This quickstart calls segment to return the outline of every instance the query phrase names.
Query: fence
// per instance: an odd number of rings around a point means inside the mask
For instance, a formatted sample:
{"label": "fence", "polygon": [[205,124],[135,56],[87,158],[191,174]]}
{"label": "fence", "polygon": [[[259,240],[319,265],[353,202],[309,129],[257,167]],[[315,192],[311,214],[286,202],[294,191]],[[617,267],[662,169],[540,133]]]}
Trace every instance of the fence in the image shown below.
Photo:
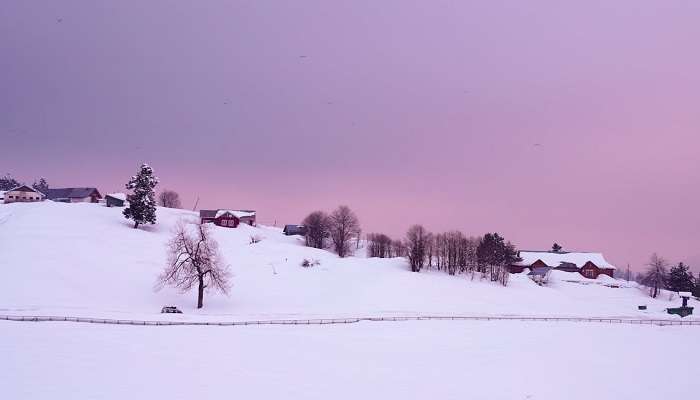
{"label": "fence", "polygon": [[680,326],[689,325],[700,326],[700,320],[633,319],[619,318],[551,317],[507,316],[413,316],[379,317],[297,319],[260,320],[212,322],[204,321],[158,321],[111,319],[81,317],[37,316],[0,315],[0,320],[30,322],[65,322],[146,326],[237,326],[260,325],[311,325],[344,324],[356,323],[364,321],[376,322],[387,321],[423,321],[427,320],[478,321],[517,321],[550,322],[586,322],[620,324],[670,326]]}

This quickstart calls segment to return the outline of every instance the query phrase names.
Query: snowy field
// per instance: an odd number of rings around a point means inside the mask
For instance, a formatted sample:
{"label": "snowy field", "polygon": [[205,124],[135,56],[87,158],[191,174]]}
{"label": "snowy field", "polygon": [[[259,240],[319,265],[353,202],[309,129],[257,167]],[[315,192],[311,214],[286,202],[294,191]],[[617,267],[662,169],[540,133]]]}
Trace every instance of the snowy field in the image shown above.
{"label": "snowy field", "polygon": [[[0,205],[0,252],[5,276],[0,282],[0,314],[69,316],[124,319],[225,320],[412,315],[510,315],[651,318],[679,318],[665,313],[665,308],[680,305],[680,300],[666,293],[654,300],[633,284],[602,277],[594,281],[575,273],[554,272],[549,287],[539,287],[523,275],[512,275],[509,287],[431,271],[411,273],[404,259],[369,259],[362,256],[341,259],[330,252],[304,247],[301,238],[284,236],[279,228],[242,226],[236,229],[214,227],[214,232],[224,256],[231,266],[233,286],[230,296],[212,295],[205,296],[205,309],[195,310],[195,293],[181,294],[169,288],[154,293],[153,286],[165,263],[165,245],[175,224],[181,219],[198,219],[195,212],[158,208],[158,224],[134,230],[121,214],[122,209],[93,204],[69,204],[44,202]],[[176,305],[186,313],[181,315],[162,315],[158,312],[163,305]],[[310,268],[301,268],[303,258],[318,259],[322,265]],[[264,237],[260,243],[248,244],[251,235]],[[637,305],[648,305],[648,311],[638,311]]]}
{"label": "snowy field", "polygon": [[581,323],[420,321],[322,326],[226,327],[141,327],[62,323],[0,322],[0,357],[4,365],[0,380],[4,399],[168,399],[219,398],[258,399],[505,399],[639,399],[688,398],[697,388],[698,331],[696,327],[664,327]]}
{"label": "snowy field", "polygon": [[[694,363],[700,356],[696,343],[700,327],[557,322],[469,321],[362,322],[348,325],[294,326],[185,326],[169,327],[102,325],[61,322],[0,322],[0,399],[244,398],[363,399],[386,398],[415,399],[621,399],[688,398],[695,381]],[[217,321],[424,315],[590,317],[679,320],[663,311],[681,302],[665,291],[659,299],[650,299],[635,285],[605,277],[595,280],[564,272],[554,273],[548,287],[539,287],[522,274],[512,275],[509,287],[431,271],[411,273],[404,259],[367,259],[360,248],[356,257],[341,259],[329,252],[304,247],[300,238],[285,237],[277,227],[214,228],[214,233],[234,275],[231,296],[207,295],[203,310],[195,310],[195,293],[182,294],[167,288],[156,293],[152,287],[165,262],[165,244],[179,219],[197,219],[194,212],[158,209],[158,225],[136,230],[121,215],[122,209],[90,204],[45,203],[0,205],[0,249],[3,277],[0,281],[0,314],[68,316],[141,320]],[[162,305],[177,305],[185,314],[159,314]],[[320,260],[319,267],[301,268],[303,258]],[[252,234],[264,237],[260,243],[248,244]],[[648,305],[648,311],[638,311],[637,305]]]}

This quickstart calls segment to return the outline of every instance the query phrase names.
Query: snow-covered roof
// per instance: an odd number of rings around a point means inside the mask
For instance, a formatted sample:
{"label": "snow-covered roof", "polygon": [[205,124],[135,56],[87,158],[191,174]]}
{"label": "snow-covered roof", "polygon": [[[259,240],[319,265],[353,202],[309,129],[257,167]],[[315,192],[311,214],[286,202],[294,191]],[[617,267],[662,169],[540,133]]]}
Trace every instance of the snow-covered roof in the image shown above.
{"label": "snow-covered roof", "polygon": [[534,263],[539,260],[548,266],[555,268],[566,263],[573,264],[578,268],[582,268],[589,260],[599,268],[603,268],[616,269],[616,267],[606,261],[601,253],[581,252],[562,252],[540,251],[527,251],[523,250],[518,253],[523,260],[515,264],[519,266],[530,266]]}
{"label": "snow-covered roof", "polygon": [[690,292],[678,292],[679,296],[681,297],[685,297],[689,298],[692,297],[692,293]]}
{"label": "snow-covered roof", "polygon": [[43,197],[44,195],[44,193],[43,193],[38,190],[33,188],[26,185],[21,185],[6,191],[8,192],[12,191],[29,192],[34,192],[42,195]]}
{"label": "snow-covered roof", "polygon": [[112,193],[105,195],[116,199],[126,201],[127,197],[125,193]]}
{"label": "snow-covered roof", "polygon": [[239,210],[217,210],[217,213],[216,213],[214,218],[218,218],[223,215],[227,213],[229,213],[233,215],[237,218],[251,217],[255,216],[255,211]]}
{"label": "snow-covered roof", "polygon": [[45,194],[48,199],[53,200],[59,199],[80,198],[84,198],[89,197],[96,193],[98,197],[102,197],[98,190],[93,187],[79,187],[75,188],[71,187],[72,188],[49,188]]}

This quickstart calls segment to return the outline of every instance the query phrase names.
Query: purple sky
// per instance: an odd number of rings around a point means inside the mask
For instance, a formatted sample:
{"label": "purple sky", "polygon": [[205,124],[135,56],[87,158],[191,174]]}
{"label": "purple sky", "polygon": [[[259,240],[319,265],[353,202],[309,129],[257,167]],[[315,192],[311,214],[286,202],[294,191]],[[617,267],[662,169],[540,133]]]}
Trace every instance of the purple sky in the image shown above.
{"label": "purple sky", "polygon": [[96,186],[104,192],[120,190],[142,160],[152,164],[164,187],[178,190],[190,209],[198,195],[201,207],[256,208],[262,222],[294,223],[310,211],[348,203],[359,215],[365,231],[381,231],[400,236],[411,223],[422,223],[432,230],[460,229],[469,234],[498,231],[524,249],[548,248],[554,240],[571,250],[603,251],[612,262],[640,269],[652,251],[700,267],[700,1],[605,1],[274,1],[4,1],[0,6],[0,169],[28,182],[42,175],[54,186]]}

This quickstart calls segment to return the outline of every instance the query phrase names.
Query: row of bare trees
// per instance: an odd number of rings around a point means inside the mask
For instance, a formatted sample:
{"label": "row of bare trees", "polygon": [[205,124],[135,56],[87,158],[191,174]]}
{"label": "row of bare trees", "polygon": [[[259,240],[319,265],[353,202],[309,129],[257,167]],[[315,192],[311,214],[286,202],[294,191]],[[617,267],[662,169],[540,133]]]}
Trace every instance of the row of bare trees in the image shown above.
{"label": "row of bare trees", "polygon": [[348,206],[342,205],[329,214],[322,211],[314,211],[305,218],[302,223],[307,228],[306,239],[307,246],[322,249],[331,248],[341,257],[345,257],[352,254],[353,250],[353,245],[358,246],[361,233],[361,229],[359,220],[353,211]]}
{"label": "row of bare trees", "polygon": [[392,240],[389,236],[379,233],[374,233],[367,235],[367,252],[369,257],[407,257],[412,272],[419,272],[424,269],[433,269],[445,272],[450,275],[463,274],[469,274],[473,278],[478,274],[483,279],[489,279],[506,286],[508,282],[508,266],[519,260],[515,246],[496,233],[488,233],[481,237],[468,237],[459,231],[452,231],[434,234],[428,231],[421,225],[414,225],[409,228],[403,241]]}
{"label": "row of bare trees", "polygon": [[388,235],[377,233],[369,233],[366,238],[366,245],[367,255],[370,257],[385,258],[404,257],[406,254],[406,248],[404,243],[400,240],[392,240]]}

